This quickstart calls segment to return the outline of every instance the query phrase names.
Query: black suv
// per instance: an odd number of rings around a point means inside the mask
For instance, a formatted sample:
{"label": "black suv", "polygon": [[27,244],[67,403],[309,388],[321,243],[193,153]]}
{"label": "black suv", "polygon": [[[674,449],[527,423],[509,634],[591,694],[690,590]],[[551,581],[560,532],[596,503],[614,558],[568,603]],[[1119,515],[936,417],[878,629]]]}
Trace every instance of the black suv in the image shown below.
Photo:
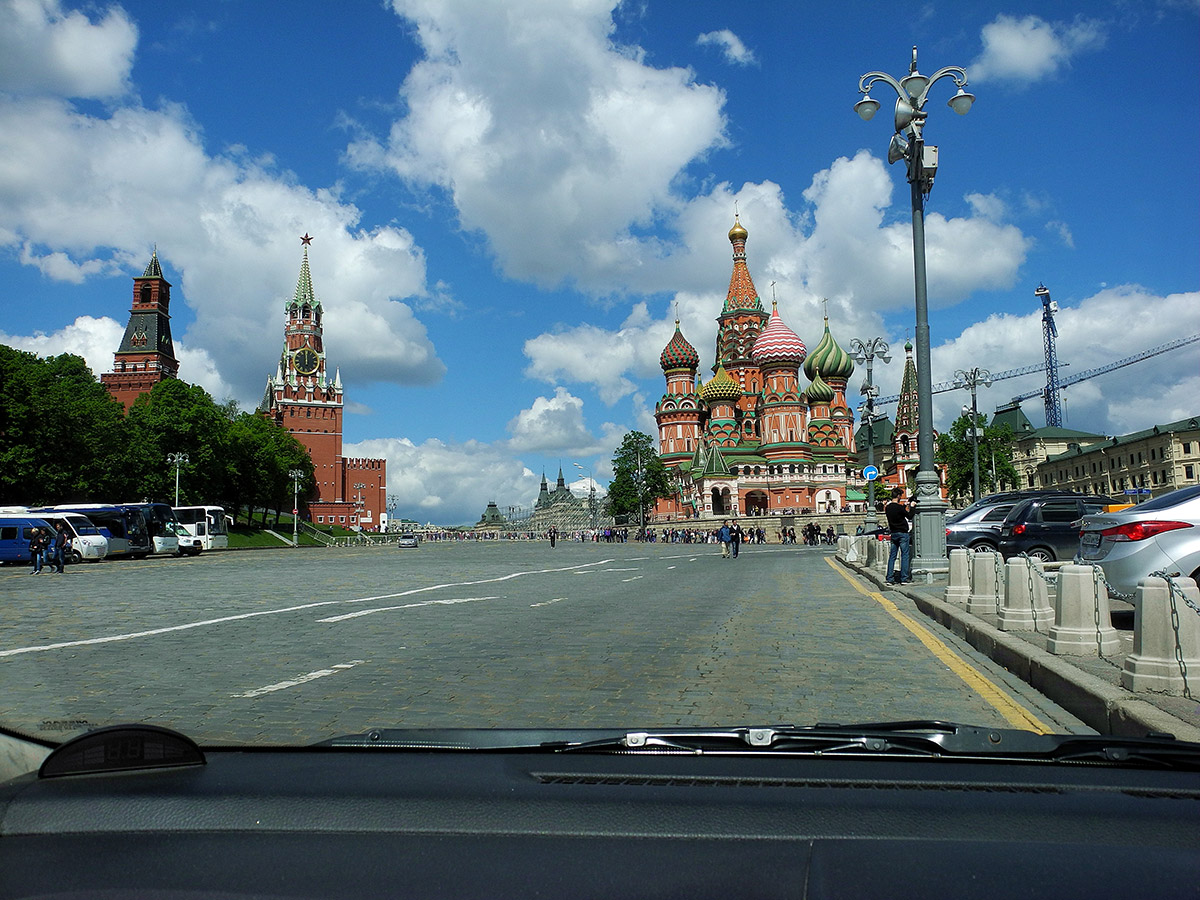
{"label": "black suv", "polygon": [[1079,529],[1076,523],[1085,515],[1102,512],[1106,506],[1119,503],[1111,498],[1103,495],[1059,493],[1048,493],[1020,501],[1009,513],[1000,527],[998,548],[1005,559],[1024,553],[1032,558],[1045,561],[1072,560],[1079,549]]}

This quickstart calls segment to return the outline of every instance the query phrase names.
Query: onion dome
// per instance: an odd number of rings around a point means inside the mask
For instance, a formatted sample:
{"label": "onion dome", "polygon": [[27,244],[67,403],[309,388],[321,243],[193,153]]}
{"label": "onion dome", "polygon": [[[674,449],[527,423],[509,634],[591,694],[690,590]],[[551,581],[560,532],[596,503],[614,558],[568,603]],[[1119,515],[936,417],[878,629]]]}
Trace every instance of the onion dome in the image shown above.
{"label": "onion dome", "polygon": [[825,379],[835,378],[845,380],[849,378],[855,368],[853,360],[836,342],[830,334],[828,318],[826,316],[824,333],[816,348],[809,354],[804,364],[804,373],[812,381],[818,373]]}
{"label": "onion dome", "polygon": [[822,378],[820,372],[817,372],[813,378],[812,382],[808,387],[805,392],[807,399],[810,404],[827,404],[833,401],[835,397],[835,392]]}
{"label": "onion dome", "polygon": [[740,385],[729,376],[721,365],[712,379],[700,389],[700,396],[709,405],[722,400],[732,402],[743,394]]}
{"label": "onion dome", "polygon": [[683,336],[680,329],[680,323],[676,319],[675,326],[675,333],[660,355],[660,366],[665,371],[673,369],[695,369],[699,364],[698,352]]}
{"label": "onion dome", "polygon": [[735,224],[730,230],[728,234],[729,239],[732,243],[737,240],[746,240],[748,233],[744,227],[740,225],[740,222],[735,215]]}
{"label": "onion dome", "polygon": [[773,302],[772,312],[767,325],[759,334],[751,351],[751,357],[757,365],[788,364],[797,367],[804,361],[807,351],[803,342],[783,321],[778,312],[777,305]]}

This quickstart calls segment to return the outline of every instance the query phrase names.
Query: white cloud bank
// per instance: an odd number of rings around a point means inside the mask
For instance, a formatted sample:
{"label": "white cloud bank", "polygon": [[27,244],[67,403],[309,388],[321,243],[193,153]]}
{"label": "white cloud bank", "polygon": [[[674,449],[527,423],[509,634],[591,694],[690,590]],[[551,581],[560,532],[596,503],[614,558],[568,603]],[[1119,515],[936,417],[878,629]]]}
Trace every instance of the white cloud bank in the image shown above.
{"label": "white cloud bank", "polygon": [[970,81],[1006,80],[1023,84],[1030,84],[1053,76],[1070,65],[1072,58],[1082,53],[1101,49],[1106,41],[1106,30],[1102,23],[1079,16],[1069,23],[1049,22],[1035,15],[1028,15],[1021,18],[1002,14],[982,29],[981,38],[983,49],[980,56],[967,68]]}
{"label": "white cloud bank", "polygon": [[720,48],[726,61],[732,64],[743,66],[755,65],[757,61],[753,53],[735,33],[728,29],[722,29],[700,34],[695,42],[700,46],[715,46]]}

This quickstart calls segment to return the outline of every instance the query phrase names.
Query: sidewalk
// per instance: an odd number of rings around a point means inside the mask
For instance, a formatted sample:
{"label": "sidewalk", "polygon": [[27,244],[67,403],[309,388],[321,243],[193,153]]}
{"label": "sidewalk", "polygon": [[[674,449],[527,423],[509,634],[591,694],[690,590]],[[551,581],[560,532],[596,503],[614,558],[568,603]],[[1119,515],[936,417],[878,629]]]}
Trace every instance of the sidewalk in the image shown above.
{"label": "sidewalk", "polygon": [[[1119,684],[1125,654],[1133,647],[1133,605],[1110,598],[1112,626],[1120,633],[1123,652],[1107,658],[1054,655],[1046,650],[1047,635],[1039,632],[1000,631],[995,615],[978,616],[967,612],[962,606],[945,602],[946,576],[936,576],[932,584],[888,585],[879,571],[838,558],[840,562],[882,590],[896,592],[911,599],[919,611],[934,620],[1102,734],[1141,736],[1149,732],[1167,732],[1182,740],[1200,742],[1200,693],[1189,698],[1150,692],[1133,693]],[[1194,683],[1200,680],[1200,674],[1188,678]]]}

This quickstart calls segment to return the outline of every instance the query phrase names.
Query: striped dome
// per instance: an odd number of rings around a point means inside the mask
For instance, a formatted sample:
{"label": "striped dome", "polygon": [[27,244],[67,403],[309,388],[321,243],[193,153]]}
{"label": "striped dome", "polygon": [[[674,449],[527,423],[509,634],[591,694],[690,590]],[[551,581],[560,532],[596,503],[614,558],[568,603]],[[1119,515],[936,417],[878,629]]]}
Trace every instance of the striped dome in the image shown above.
{"label": "striped dome", "polygon": [[698,352],[682,335],[677,319],[675,333],[660,355],[660,366],[665,371],[673,369],[695,369],[699,364]]}
{"label": "striped dome", "polygon": [[805,345],[795,333],[784,323],[774,303],[772,312],[767,325],[760,333],[755,342],[751,351],[751,357],[757,365],[788,364],[798,367],[804,360],[807,352]]}
{"label": "striped dome", "polygon": [[804,364],[804,372],[812,381],[818,372],[824,379],[836,378],[844,380],[849,378],[855,368],[853,360],[836,342],[830,334],[828,319],[826,317],[824,333],[816,348],[808,356]]}
{"label": "striped dome", "polygon": [[835,394],[834,390],[822,379],[821,375],[818,371],[805,392],[807,399],[810,404],[827,404],[833,401]]}
{"label": "striped dome", "polygon": [[701,398],[707,403],[711,404],[719,400],[734,401],[742,394],[741,386],[729,376],[722,365],[712,379],[700,389]]}

